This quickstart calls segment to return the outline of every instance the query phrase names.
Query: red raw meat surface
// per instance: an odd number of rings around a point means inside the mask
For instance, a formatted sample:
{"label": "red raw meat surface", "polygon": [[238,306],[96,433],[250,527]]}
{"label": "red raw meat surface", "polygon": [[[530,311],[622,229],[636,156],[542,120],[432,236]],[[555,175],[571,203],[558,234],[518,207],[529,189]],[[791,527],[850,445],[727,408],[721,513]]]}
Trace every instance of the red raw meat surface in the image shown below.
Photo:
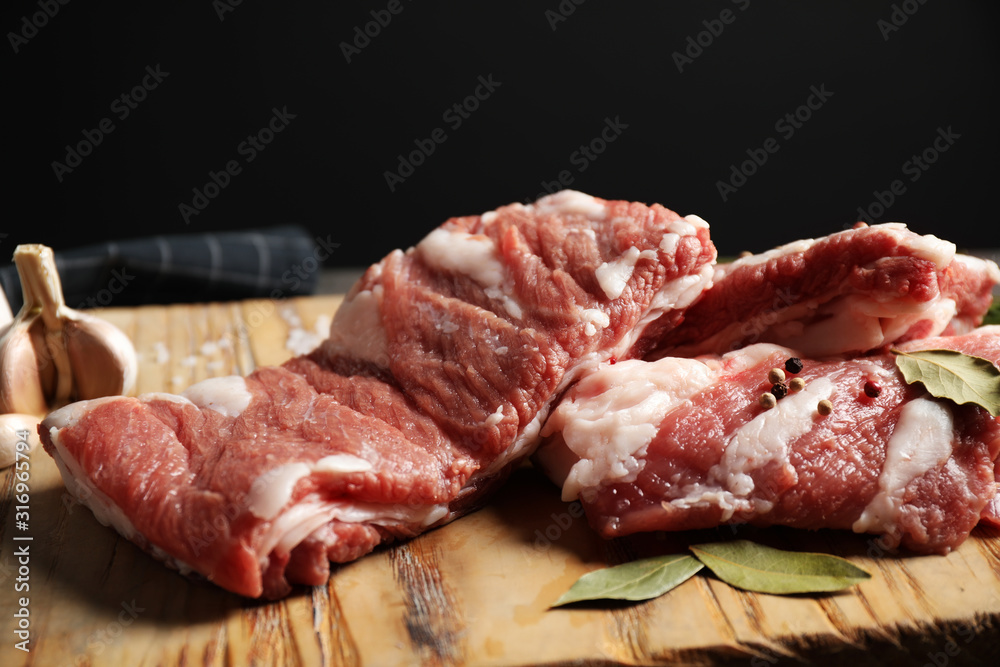
{"label": "red raw meat surface", "polygon": [[[486,214],[449,220],[414,248],[394,252],[369,270],[347,296],[334,321],[329,339],[312,353],[195,394],[102,399],[70,405],[50,415],[39,429],[46,450],[57,460],[68,489],[126,537],[183,572],[195,571],[222,587],[246,596],[281,597],[295,584],[321,584],[329,576],[329,562],[355,559],[387,540],[412,536],[474,509],[537,444],[540,425],[552,403],[576,375],[610,358],[634,355],[644,331],[660,333],[710,281],[715,253],[704,221],[686,219],[658,205],[605,201],[567,190],[526,206],[514,204]],[[242,396],[247,400],[232,409],[224,405]],[[618,276],[602,281],[601,270]]]}

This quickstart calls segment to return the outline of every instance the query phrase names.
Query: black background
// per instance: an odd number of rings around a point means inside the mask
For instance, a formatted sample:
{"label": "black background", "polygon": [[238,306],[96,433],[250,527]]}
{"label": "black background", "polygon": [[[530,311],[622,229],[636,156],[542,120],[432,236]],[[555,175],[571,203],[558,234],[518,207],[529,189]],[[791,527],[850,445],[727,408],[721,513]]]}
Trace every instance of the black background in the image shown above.
{"label": "black background", "polygon": [[[708,220],[721,254],[761,250],[796,238],[821,235],[847,227],[898,178],[906,188],[876,221],[902,220],[919,232],[936,233],[964,247],[1000,247],[992,203],[997,181],[997,108],[1000,3],[990,1],[714,2],[429,2],[400,0],[401,10],[347,61],[343,50],[388,2],[250,2],[222,11],[223,1],[184,4],[68,2],[14,52],[11,40],[39,10],[38,0],[4,2],[6,206],[0,230],[0,253],[6,258],[18,242],[42,242],[59,249],[124,237],[195,233],[297,223],[340,245],[327,264],[364,267],[397,247],[408,247],[449,216],[478,213],[506,203],[533,199],[565,169],[574,177],[571,187],[605,198],[658,202],[683,214],[696,213]],[[234,158],[243,170],[187,224],[178,208]],[[724,202],[717,184],[771,136],[780,148]],[[448,137],[392,192],[384,175],[438,127]],[[60,182],[52,167],[106,117],[116,128]],[[237,147],[267,124],[275,107],[296,116],[250,164]],[[111,103],[143,81],[147,66],[169,73],[125,119],[118,118]],[[903,168],[908,159],[932,146],[940,128],[960,137],[915,182]],[[807,101],[812,85],[833,93],[790,138],[777,131],[775,123]],[[444,112],[475,92],[480,75],[500,84],[456,129]],[[599,136],[608,118],[628,126],[582,171],[573,153]],[[675,60],[698,35],[705,46],[679,71]],[[724,9],[733,13],[731,24],[713,23]]]}

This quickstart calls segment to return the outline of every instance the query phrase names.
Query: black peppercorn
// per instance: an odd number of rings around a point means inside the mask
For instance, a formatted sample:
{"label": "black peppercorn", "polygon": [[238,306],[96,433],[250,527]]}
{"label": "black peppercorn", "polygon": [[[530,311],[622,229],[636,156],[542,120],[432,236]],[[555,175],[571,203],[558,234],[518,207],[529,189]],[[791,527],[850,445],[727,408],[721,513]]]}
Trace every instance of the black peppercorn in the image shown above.
{"label": "black peppercorn", "polygon": [[803,368],[803,364],[800,358],[796,357],[787,359],[784,366],[786,371],[790,373],[799,373]]}

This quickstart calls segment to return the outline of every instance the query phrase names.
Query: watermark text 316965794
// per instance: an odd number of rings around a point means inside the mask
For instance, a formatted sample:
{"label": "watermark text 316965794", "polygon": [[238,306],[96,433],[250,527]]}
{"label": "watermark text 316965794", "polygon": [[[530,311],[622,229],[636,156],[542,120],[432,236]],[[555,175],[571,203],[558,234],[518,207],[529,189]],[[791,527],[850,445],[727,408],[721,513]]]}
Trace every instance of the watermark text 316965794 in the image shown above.
{"label": "watermark text 316965794", "polygon": [[14,543],[14,554],[17,564],[17,570],[14,582],[14,590],[19,596],[16,601],[18,609],[12,614],[16,620],[14,633],[18,640],[13,646],[27,653],[30,649],[32,625],[30,607],[31,577],[31,544],[33,537],[28,533],[30,522],[30,482],[31,464],[29,455],[28,430],[16,432],[19,440],[16,444],[15,453],[13,497],[15,516],[14,526],[16,530],[11,538]]}

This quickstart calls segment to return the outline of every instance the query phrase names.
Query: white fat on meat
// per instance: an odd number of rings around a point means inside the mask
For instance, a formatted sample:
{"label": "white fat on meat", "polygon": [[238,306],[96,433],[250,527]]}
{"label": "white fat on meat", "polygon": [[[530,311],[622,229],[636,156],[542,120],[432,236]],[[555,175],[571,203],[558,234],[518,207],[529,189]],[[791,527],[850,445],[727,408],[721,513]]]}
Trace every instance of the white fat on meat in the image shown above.
{"label": "white fat on meat", "polygon": [[[719,348],[724,343],[754,333],[759,337],[766,332],[769,340],[798,350],[804,354],[817,357],[841,353],[845,350],[863,350],[874,349],[896,339],[919,322],[930,322],[931,330],[923,335],[932,336],[942,332],[957,312],[953,299],[942,298],[927,302],[916,302],[909,299],[880,300],[863,295],[846,295],[826,300],[816,299],[795,303],[791,294],[782,297],[786,302],[747,322],[737,322],[702,343]],[[957,258],[955,245],[931,235],[911,235],[903,223],[885,223],[871,226],[897,238],[899,243],[906,246],[914,256],[932,262],[940,271]],[[778,257],[805,252],[816,243],[818,239],[802,239],[734,261],[725,272],[730,273],[737,268],[765,263]],[[854,230],[845,230],[827,238],[850,234]]]}
{"label": "white fat on meat", "polygon": [[329,338],[322,344],[329,355],[342,354],[361,361],[366,361],[382,366],[388,365],[388,339],[384,327],[381,314],[381,305],[383,293],[383,285],[376,285],[370,289],[361,290],[341,303],[336,312],[331,326]]}
{"label": "white fat on meat", "polygon": [[944,464],[951,456],[954,438],[954,424],[951,412],[942,402],[923,397],[912,400],[902,408],[899,419],[888,442],[885,462],[879,478],[879,491],[866,507],[852,528],[856,532],[893,533],[904,502],[905,489],[913,481]]}
{"label": "white fat on meat", "polygon": [[350,454],[341,453],[326,456],[311,464],[303,462],[294,462],[276,467],[263,473],[254,480],[248,493],[247,504],[248,510],[260,519],[273,520],[291,500],[296,484],[302,479],[313,474],[346,474],[373,470],[371,462]]}
{"label": "white fat on meat", "polygon": [[[918,323],[925,322],[931,327],[923,336],[934,336],[942,332],[953,319],[957,311],[956,302],[950,298],[941,298],[925,302],[902,300],[883,301],[859,294],[850,294],[823,301],[818,299],[802,301],[777,310],[771,310],[744,322],[735,322],[697,345],[698,349],[727,347],[730,341],[744,338],[750,335],[758,338],[766,334],[767,339],[777,344],[797,350],[801,354],[812,357],[821,357],[841,354],[846,350],[867,350],[879,348],[889,342],[897,340]],[[684,347],[670,353],[681,354],[688,352]]]}
{"label": "white fat on meat", "polygon": [[[523,454],[525,449],[534,446],[538,441],[542,426],[548,415],[549,407],[545,406],[536,414],[534,418],[523,427],[512,445],[503,453],[495,458],[493,462],[486,468],[476,473],[472,479],[479,477],[487,477],[501,471],[512,462],[518,460]],[[559,395],[562,389],[556,391],[553,395]],[[470,485],[466,488],[472,491],[474,485]],[[560,387],[566,386],[561,383]]]}
{"label": "white fat on meat", "polygon": [[256,553],[262,569],[266,569],[271,552],[288,553],[308,537],[326,529],[332,521],[347,523],[368,524],[390,527],[403,525],[429,527],[451,515],[446,504],[423,505],[409,506],[401,503],[391,504],[333,501],[323,499],[311,494],[274,519],[261,537]]}
{"label": "white fat on meat", "polygon": [[[48,428],[54,441],[59,430],[76,423],[85,414],[102,404],[120,400],[129,400],[117,395],[75,402],[50,412],[43,420],[43,427]],[[173,396],[167,393],[162,396]]]}
{"label": "white fat on meat", "polygon": [[425,262],[430,266],[449,272],[467,276],[484,289],[484,294],[489,298],[500,301],[507,313],[516,319],[522,318],[522,308],[513,297],[509,288],[504,285],[505,269],[499,257],[495,243],[490,237],[482,234],[473,234],[457,229],[438,228],[426,236],[416,247]]}
{"label": "white fat on meat", "polygon": [[335,502],[330,504],[333,510],[333,518],[346,523],[367,523],[376,525],[387,526],[402,524],[409,524],[427,526],[431,525],[450,513],[446,504],[418,505],[410,506],[403,503],[389,504],[357,502]]}
{"label": "white fat on meat", "polygon": [[593,336],[597,334],[599,330],[610,326],[610,316],[606,313],[598,308],[589,308],[587,309],[581,309],[579,317],[585,323],[584,332],[587,336]]}
{"label": "white fat on meat", "polygon": [[698,228],[708,229],[709,225],[705,220],[695,214],[690,214],[672,221],[668,224],[668,228],[671,232],[680,236],[695,235]]}
{"label": "white fat on meat", "polygon": [[653,310],[657,316],[668,310],[678,310],[687,308],[707,289],[711,286],[714,273],[711,264],[706,264],[696,273],[686,275],[673,280],[655,295],[652,304]]}
{"label": "white fat on meat", "polygon": [[611,483],[632,481],[643,466],[645,449],[655,436],[665,414],[714,381],[716,374],[700,361],[688,359],[665,359],[655,364],[632,359],[608,366],[586,377],[575,386],[570,396],[559,404],[546,425],[544,435],[560,431],[564,444],[577,457],[562,484],[562,498],[566,501],[574,500],[586,489]]}
{"label": "white fat on meat", "polygon": [[899,340],[910,328],[922,321],[928,323],[931,331],[924,336],[933,336],[942,333],[958,314],[957,304],[953,298],[940,298],[931,302],[918,313],[899,313],[894,316],[888,316],[882,319],[883,341]]}
{"label": "white fat on meat", "polygon": [[659,248],[666,254],[671,256],[675,253],[680,241],[680,235],[673,232],[669,232],[664,234],[659,243]]}
{"label": "white fat on meat", "polygon": [[426,236],[416,247],[427,264],[451,272],[467,276],[483,287],[498,287],[504,278],[504,269],[497,255],[495,245],[492,239],[483,234],[471,234],[457,229],[437,228]]}
{"label": "white fat on meat", "polygon": [[500,404],[495,411],[488,416],[484,422],[485,426],[495,426],[502,422],[504,418],[504,406]]}
{"label": "white fat on meat", "polygon": [[165,392],[148,392],[137,396],[137,399],[142,402],[157,401],[163,401],[175,403],[183,405],[190,405],[195,406],[194,402],[184,396]]}
{"label": "white fat on meat", "polygon": [[574,190],[562,190],[537,200],[533,205],[537,212],[544,214],[581,215],[593,220],[603,220],[607,211],[605,203],[590,195]]}
{"label": "white fat on meat", "polygon": [[[794,476],[795,472],[790,460],[790,446],[793,441],[809,432],[814,427],[812,418],[817,402],[832,397],[833,384],[828,378],[816,378],[803,389],[780,400],[774,408],[764,411],[741,427],[728,439],[721,461],[709,469],[706,482],[684,486],[681,490],[684,495],[670,501],[669,505],[682,509],[694,507],[717,506],[722,510],[721,521],[728,521],[738,509],[745,512],[766,513],[772,509],[771,502],[760,499],[749,500],[756,487],[751,473],[768,465],[777,464]],[[771,345],[761,347],[774,349]]]}
{"label": "white fat on meat", "polygon": [[271,523],[266,533],[262,535],[256,552],[262,568],[265,572],[270,554],[276,550],[280,553],[288,553],[310,535],[330,522],[334,517],[335,509],[330,503],[317,498],[305,498],[281,514],[279,518]]}
{"label": "white fat on meat", "polygon": [[609,262],[602,263],[595,271],[596,278],[607,297],[612,300],[620,297],[633,274],[636,263],[641,258],[657,259],[656,251],[647,249],[642,251],[633,246],[617,258]]}
{"label": "white fat on meat", "polygon": [[812,417],[819,401],[831,398],[834,384],[826,377],[810,381],[806,387],[781,399],[774,408],[765,410],[737,430],[727,444],[722,460],[709,471],[709,477],[719,480],[727,490],[737,497],[749,497],[756,487],[750,473],[773,463],[781,465],[794,474],[789,458],[791,442],[811,431],[814,425]]}
{"label": "white fat on meat", "polygon": [[600,364],[613,357],[623,357],[637,342],[647,327],[668,311],[686,308],[699,298],[703,292],[711,287],[714,272],[711,264],[706,264],[697,273],[685,275],[667,283],[654,295],[647,313],[632,330],[627,333],[613,349],[591,354],[580,359],[573,371],[561,385],[566,388],[579,377],[598,368]]}
{"label": "white fat on meat", "polygon": [[310,475],[312,471],[308,464],[301,462],[295,462],[276,467],[263,473],[254,480],[248,493],[247,504],[248,510],[259,518],[267,520],[275,518],[290,500],[295,486],[299,480]]}
{"label": "white fat on meat", "polygon": [[312,466],[313,472],[322,473],[342,473],[365,472],[373,470],[372,462],[350,454],[341,453],[329,455],[318,460]]}
{"label": "white fat on meat", "polygon": [[994,283],[1000,283],[1000,267],[992,260],[964,254],[956,254],[954,258],[953,262],[965,265],[971,274],[984,274]]}
{"label": "white fat on meat", "polygon": [[920,235],[915,239],[910,236],[903,234],[908,230],[904,223],[889,223],[872,226],[889,231],[899,239],[900,244],[904,244],[912,250],[914,256],[934,263],[941,270],[952,262],[956,255],[957,249],[955,244],[930,234]]}
{"label": "white fat on meat", "polygon": [[[609,365],[583,378],[557,407],[545,427],[544,436],[559,433],[561,438],[539,452],[539,459],[563,489],[563,500],[570,501],[608,484],[633,481],[643,467],[645,451],[666,415],[717,381],[722,373],[732,374],[772,356],[776,350],[791,352],[773,344],[757,344],[721,358],[694,359],[667,357],[653,362],[630,360]],[[789,445],[812,429],[816,403],[833,395],[834,385],[828,378],[817,378],[803,389],[782,399],[774,408],[764,411],[735,431],[726,442],[720,461],[710,469],[705,482],[678,489],[683,495],[670,502],[678,508],[712,505],[722,508],[726,520],[738,509],[766,512],[770,509],[767,502],[749,500],[755,489],[752,472],[774,463],[792,471]]]}
{"label": "white fat on meat", "polygon": [[417,505],[333,501],[311,494],[288,506],[299,481],[311,475],[340,474],[367,472],[374,469],[370,462],[354,455],[341,453],[326,456],[311,464],[296,462],[279,466],[260,475],[252,484],[247,499],[247,508],[253,515],[270,523],[257,548],[257,555],[264,568],[272,551],[289,552],[306,538],[333,521],[348,523],[364,523],[383,526],[414,525],[428,527],[450,515],[447,504]]}
{"label": "white fat on meat", "polygon": [[647,326],[658,319],[667,311],[686,308],[711,286],[714,272],[711,264],[706,264],[696,273],[683,276],[668,282],[654,295],[647,313],[632,330],[627,333],[614,348],[592,353],[580,358],[571,372],[566,374],[554,395],[560,395],[564,389],[572,385],[577,379],[595,371],[611,358],[622,358],[632,348],[642,335]]}
{"label": "white fat on meat", "polygon": [[250,404],[252,398],[244,377],[234,375],[229,376],[206,379],[192,385],[183,392],[182,396],[201,408],[210,409],[228,417],[238,417]]}
{"label": "white fat on meat", "polygon": [[789,348],[769,343],[757,343],[734,351],[719,357],[708,355],[699,358],[714,369],[723,369],[731,376],[762,364],[768,359],[774,356],[785,358],[797,356],[797,352]]}
{"label": "white fat on meat", "polygon": [[[795,349],[808,356],[819,357],[838,354],[846,350],[866,350],[878,348],[890,341],[897,340],[912,327],[921,322],[928,322],[932,329],[925,335],[932,336],[942,332],[957,312],[955,301],[949,298],[942,298],[926,302],[903,300],[882,301],[858,294],[842,296],[823,303],[816,301],[801,302],[779,312],[761,316],[762,323],[768,315],[774,324],[767,328],[768,338],[778,344]],[[755,326],[737,323],[715,337],[726,339],[735,327],[741,327],[743,331],[756,330]]]}
{"label": "white fat on meat", "polygon": [[698,215],[692,214],[688,214],[683,217],[684,221],[691,226],[691,231],[684,231],[682,232],[673,227],[673,223],[671,223],[671,228],[681,234],[695,234],[697,229],[709,229],[709,223]]}
{"label": "white fat on meat", "polygon": [[[954,244],[931,235],[910,236],[904,223],[881,223],[870,227],[881,230],[897,238],[900,244],[912,249],[914,257],[930,261],[940,268],[944,268],[954,259],[957,249]],[[818,241],[814,237],[790,242],[760,253],[737,259],[730,264],[730,270],[740,267],[761,264],[782,256],[805,252]],[[845,230],[831,235],[826,238],[832,238],[853,233],[853,230]]]}

